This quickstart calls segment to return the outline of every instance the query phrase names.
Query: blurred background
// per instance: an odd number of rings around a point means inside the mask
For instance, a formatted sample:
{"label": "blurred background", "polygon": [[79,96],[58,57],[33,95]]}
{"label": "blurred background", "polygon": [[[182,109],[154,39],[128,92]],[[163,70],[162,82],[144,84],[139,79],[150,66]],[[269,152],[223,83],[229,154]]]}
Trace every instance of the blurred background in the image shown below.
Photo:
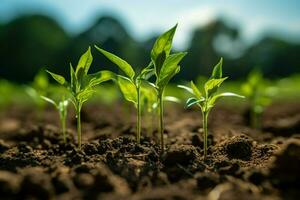
{"label": "blurred background", "polygon": [[[234,80],[243,80],[252,68],[260,68],[264,75],[269,78],[277,78],[289,76],[300,71],[300,1],[295,0],[285,1],[280,0],[250,1],[228,0],[224,1],[206,0],[166,0],[162,1],[156,0],[149,1],[129,0],[125,1],[111,0],[63,0],[59,1],[47,0],[0,0],[0,79],[6,79],[14,82],[25,83],[32,81],[36,73],[42,68],[46,68],[57,73],[66,74],[69,68],[69,62],[76,64],[79,57],[88,47],[96,44],[118,55],[126,60],[136,68],[145,67],[148,63],[151,48],[157,36],[178,23],[179,25],[175,36],[174,51],[181,50],[189,52],[182,64],[182,71],[177,75],[175,80],[187,80],[194,79],[200,75],[208,75],[213,65],[217,63],[222,55],[224,59],[224,73]],[[102,69],[116,69],[110,62],[93,49],[94,60],[91,71],[98,71]]]}

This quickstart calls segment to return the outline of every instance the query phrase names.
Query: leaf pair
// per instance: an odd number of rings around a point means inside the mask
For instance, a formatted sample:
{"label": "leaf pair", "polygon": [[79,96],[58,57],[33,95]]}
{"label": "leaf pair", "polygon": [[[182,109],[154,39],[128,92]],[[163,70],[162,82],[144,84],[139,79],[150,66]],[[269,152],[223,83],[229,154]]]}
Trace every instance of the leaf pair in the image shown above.
{"label": "leaf pair", "polygon": [[155,81],[156,88],[162,92],[162,91],[174,75],[178,73],[180,69],[179,63],[184,57],[187,53],[185,52],[181,52],[173,54],[170,54],[172,46],[173,38],[176,31],[177,25],[176,25],[168,31],[161,35],[156,41],[151,52],[151,60],[154,66],[156,78],[156,83]]}
{"label": "leaf pair", "polygon": [[218,89],[221,85],[227,78],[227,77],[222,78],[222,69],[223,59],[221,58],[217,65],[214,68],[211,76],[205,84],[203,90],[204,94],[202,94],[195,84],[194,84],[192,80],[190,84],[191,86],[190,87],[179,85],[180,88],[184,89],[193,95],[193,97],[189,98],[186,103],[186,107],[190,107],[194,105],[198,105],[201,108],[202,112],[208,113],[214,106],[217,101],[218,100],[222,97],[228,97],[230,96],[244,98],[243,96],[234,93],[228,92],[217,94]]}
{"label": "leaf pair", "polygon": [[115,75],[111,72],[106,70],[100,71],[96,73],[92,74],[88,74],[88,72],[92,63],[93,59],[93,57],[91,53],[91,48],[89,47],[87,51],[81,56],[79,60],[75,72],[73,67],[70,63],[70,83],[66,81],[66,80],[63,76],[47,71],[57,82],[65,87],[67,87],[72,94],[73,98],[73,103],[77,103],[82,104],[86,101],[93,95],[95,86],[105,81],[107,81],[113,79]]}
{"label": "leaf pair", "polygon": [[130,64],[121,58],[107,51],[96,46],[95,47],[96,49],[112,62],[115,64],[124,72],[125,76],[121,75],[116,75],[116,80],[122,93],[123,93],[125,99],[133,103],[134,103],[136,107],[138,103],[138,91],[140,87],[142,79],[143,80],[145,80],[149,78],[153,72],[154,69],[152,64],[150,63],[147,67],[143,69],[139,75],[137,75]]}
{"label": "leaf pair", "polygon": [[72,102],[76,110],[77,124],[78,143],[79,149],[81,146],[81,119],[80,115],[82,106],[84,102],[91,98],[94,93],[94,87],[99,84],[103,82],[108,80],[115,79],[115,74],[111,72],[106,70],[102,71],[92,74],[88,74],[88,72],[92,63],[93,59],[91,52],[90,46],[87,51],[81,56],[76,67],[75,71],[70,63],[70,83],[66,81],[66,80],[63,76],[47,71],[57,82],[65,87],[69,90],[72,95],[71,103]]}
{"label": "leaf pair", "polygon": [[212,72],[211,76],[206,82],[204,85],[203,90],[204,95],[201,92],[195,84],[191,80],[191,87],[181,85],[177,86],[183,89],[184,89],[193,95],[193,96],[186,101],[186,107],[190,107],[194,105],[198,105],[200,108],[202,112],[203,128],[203,139],[204,159],[206,159],[208,146],[208,116],[210,111],[214,106],[218,99],[222,97],[232,96],[241,98],[245,98],[244,97],[234,93],[228,92],[217,94],[218,89],[223,82],[227,79],[227,77],[223,78],[222,75],[222,69],[223,59],[221,58],[217,65],[214,68]]}

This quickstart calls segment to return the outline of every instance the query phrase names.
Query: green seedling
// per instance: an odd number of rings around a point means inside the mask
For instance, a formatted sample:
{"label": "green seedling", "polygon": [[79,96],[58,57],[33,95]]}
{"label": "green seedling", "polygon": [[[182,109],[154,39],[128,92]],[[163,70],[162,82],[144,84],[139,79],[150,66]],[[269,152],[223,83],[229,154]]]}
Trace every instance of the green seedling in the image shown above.
{"label": "green seedling", "polygon": [[70,83],[66,81],[66,80],[63,76],[47,71],[57,82],[67,88],[71,94],[71,98],[70,100],[73,104],[75,108],[77,121],[78,148],[81,148],[81,110],[84,103],[91,98],[95,91],[94,87],[103,82],[110,80],[114,78],[114,73],[107,70],[100,71],[96,73],[92,74],[88,74],[88,72],[93,60],[90,47],[88,49],[80,58],[75,71],[70,63]]}
{"label": "green seedling", "polygon": [[159,117],[159,131],[160,135],[161,147],[162,151],[164,151],[164,133],[163,110],[164,105],[163,104],[164,95],[164,91],[167,85],[172,78],[176,74],[181,70],[179,64],[180,62],[186,54],[186,52],[182,52],[171,54],[172,43],[173,39],[177,26],[177,25],[172,28],[166,32],[159,36],[154,45],[151,52],[151,60],[154,66],[154,70],[156,79],[154,86],[156,90],[157,94],[158,111]]}
{"label": "green seedling", "polygon": [[142,82],[147,80],[152,73],[153,75],[153,66],[151,62],[147,67],[146,67],[138,74],[134,71],[132,67],[129,63],[117,56],[96,46],[94,47],[112,62],[118,66],[124,73],[126,75],[117,75],[117,82],[119,86],[122,93],[126,100],[133,103],[137,110],[137,115],[136,113],[137,118],[136,133],[136,139],[137,143],[140,143],[141,131],[141,92]]}
{"label": "green seedling", "polygon": [[241,88],[243,93],[247,98],[249,101],[249,114],[250,126],[256,129],[260,129],[261,127],[261,117],[264,110],[266,106],[270,105],[272,101],[272,97],[276,92],[277,88],[273,86],[274,87],[268,87],[265,80],[264,79],[262,73],[258,70],[253,70],[249,75],[246,82],[243,84]]}
{"label": "green seedling", "polygon": [[63,138],[64,143],[66,143],[66,127],[67,113],[67,109],[69,104],[69,100],[68,99],[66,100],[64,95],[60,101],[56,102],[54,100],[44,96],[41,96],[42,99],[51,104],[56,108],[59,114],[59,117],[61,125],[62,130]]}
{"label": "green seedling", "polygon": [[47,95],[48,88],[49,86],[49,81],[47,75],[47,74],[44,69],[42,69],[36,74],[32,83],[30,86],[25,86],[25,90],[28,95],[32,99],[35,104],[37,108],[37,117],[40,119],[45,106],[45,102],[40,98],[41,94],[43,96]]}
{"label": "green seedling", "polygon": [[205,82],[204,87],[202,91],[191,81],[190,85],[192,85],[190,87],[179,85],[180,88],[184,89],[193,95],[193,97],[189,98],[186,102],[186,107],[190,107],[194,105],[195,105],[199,106],[202,112],[203,126],[204,151],[204,159],[206,159],[207,155],[207,148],[208,126],[208,116],[210,112],[215,105],[218,100],[222,97],[234,97],[245,98],[242,96],[234,93],[228,92],[221,93],[217,93],[218,89],[221,85],[228,77],[222,77],[222,66],[223,60],[222,57],[218,64],[214,67],[211,77]]}
{"label": "green seedling", "polygon": [[[155,89],[151,86],[147,86],[149,87],[143,87],[141,93],[143,94],[142,97],[143,112],[146,112],[147,114],[146,116],[148,120],[148,126],[147,124],[148,129],[148,133],[153,133],[153,128],[155,127],[154,118],[157,114],[158,109],[157,96]],[[167,102],[181,103],[180,99],[176,98],[178,97],[170,96],[164,96],[164,101]]]}

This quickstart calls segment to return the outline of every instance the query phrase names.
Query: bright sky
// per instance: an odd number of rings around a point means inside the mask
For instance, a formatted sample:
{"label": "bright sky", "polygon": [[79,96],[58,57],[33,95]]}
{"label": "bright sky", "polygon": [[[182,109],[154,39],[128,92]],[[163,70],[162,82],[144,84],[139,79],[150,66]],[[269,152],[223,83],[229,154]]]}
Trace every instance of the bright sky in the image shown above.
{"label": "bright sky", "polygon": [[0,0],[0,21],[8,21],[18,15],[26,13],[43,13],[54,17],[69,33],[77,33],[92,25],[98,16],[112,13],[120,19],[132,35],[141,40],[145,39],[154,33],[159,33],[171,27],[178,21],[179,25],[174,44],[178,47],[183,47],[188,44],[192,30],[196,27],[202,25],[219,16],[225,17],[230,23],[237,24],[247,41],[254,41],[267,31],[272,31],[289,39],[300,41],[300,1],[298,0],[229,0],[129,0]]}

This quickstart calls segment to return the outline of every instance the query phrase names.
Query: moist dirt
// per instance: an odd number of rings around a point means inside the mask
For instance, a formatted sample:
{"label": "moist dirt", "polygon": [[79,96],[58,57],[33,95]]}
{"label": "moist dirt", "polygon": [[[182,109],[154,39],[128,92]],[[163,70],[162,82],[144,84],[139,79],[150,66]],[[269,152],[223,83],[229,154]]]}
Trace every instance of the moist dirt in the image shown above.
{"label": "moist dirt", "polygon": [[69,115],[68,123],[67,144],[63,142],[57,114],[54,110],[48,108],[42,114],[38,114],[31,108],[12,107],[0,114],[0,199],[103,199],[112,200],[117,199],[166,200],[196,200],[207,199],[211,200],[224,199],[232,200],[249,199],[300,199],[300,103],[294,102],[287,103],[275,103],[267,109],[262,118],[262,130],[255,130],[249,127],[245,109],[221,106],[214,109],[209,118],[208,158],[203,160],[203,145],[201,115],[199,110],[186,110],[175,106],[167,107],[165,115],[165,134],[166,148],[163,153],[159,145],[159,139],[155,125],[155,120],[144,116],[141,143],[137,144],[135,140],[135,111],[120,103],[114,106],[98,105],[89,105],[83,109],[82,120],[82,133],[83,141],[81,150],[77,148],[76,135],[76,120],[72,119],[73,114]]}

